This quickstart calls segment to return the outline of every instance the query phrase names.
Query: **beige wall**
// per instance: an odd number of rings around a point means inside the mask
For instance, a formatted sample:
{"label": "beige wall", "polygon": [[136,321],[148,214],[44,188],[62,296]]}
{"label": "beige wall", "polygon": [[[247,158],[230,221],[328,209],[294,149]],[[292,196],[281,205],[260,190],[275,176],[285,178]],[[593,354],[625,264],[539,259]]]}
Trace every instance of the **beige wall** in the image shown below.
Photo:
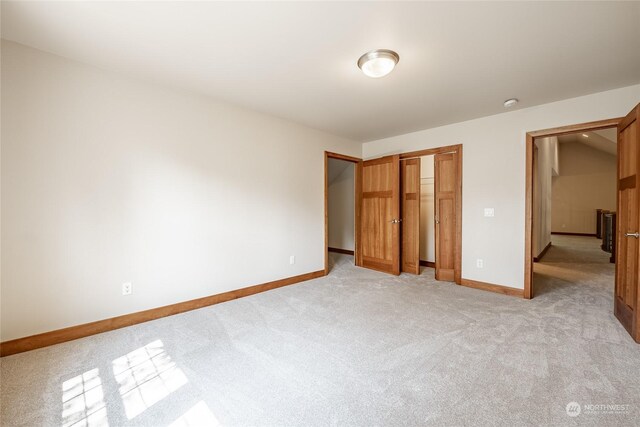
{"label": "beige wall", "polygon": [[329,183],[328,190],[328,205],[329,247],[350,250],[354,250],[355,228],[355,163],[334,159],[329,159],[329,170],[336,164],[342,171]]}
{"label": "beige wall", "polygon": [[421,157],[421,194],[420,217],[420,260],[435,262],[435,234],[434,211],[435,204],[434,197],[434,155]]}
{"label": "beige wall", "polygon": [[545,138],[537,139],[535,143],[537,148],[536,159],[536,165],[537,169],[535,177],[533,205],[534,212],[533,219],[533,248],[532,252],[533,256],[538,256],[551,241],[552,189],[552,176],[557,175],[559,170],[558,153],[558,141],[556,137]]}
{"label": "beige wall", "polygon": [[587,146],[578,142],[567,142],[559,144],[560,174],[553,178],[552,193],[552,218],[551,227],[553,232],[564,232],[596,234],[596,209],[616,210],[616,156],[604,152]]}
{"label": "beige wall", "polygon": [[[2,83],[1,234],[1,337],[2,341],[210,295],[322,269],[324,265],[324,150],[361,157],[361,144],[272,117],[217,103],[206,97],[134,80],[3,40],[1,72]],[[121,296],[122,282],[133,282],[133,295]],[[291,266],[289,256],[295,254],[296,262]]]}
{"label": "beige wall", "polygon": [[[363,155],[368,159],[390,154],[457,144],[463,145],[462,274],[464,278],[519,288],[523,288],[524,278],[525,177],[525,152],[526,132],[566,125],[624,116],[640,101],[640,85],[627,87],[528,108],[522,108],[501,114],[369,142],[363,144]],[[489,207],[495,208],[495,217],[483,217],[483,210]],[[476,259],[484,259],[483,269],[476,266]]]}

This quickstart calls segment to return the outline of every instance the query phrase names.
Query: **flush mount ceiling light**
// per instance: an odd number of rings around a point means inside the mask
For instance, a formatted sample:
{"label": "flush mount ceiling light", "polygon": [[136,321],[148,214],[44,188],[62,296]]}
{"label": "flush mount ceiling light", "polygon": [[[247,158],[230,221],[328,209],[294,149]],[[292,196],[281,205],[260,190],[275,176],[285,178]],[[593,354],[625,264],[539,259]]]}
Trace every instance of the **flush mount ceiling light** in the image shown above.
{"label": "flush mount ceiling light", "polygon": [[364,74],[373,78],[379,78],[388,74],[392,71],[399,60],[399,55],[393,51],[385,49],[378,49],[366,53],[359,58],[357,64]]}
{"label": "flush mount ceiling light", "polygon": [[509,108],[514,106],[519,102],[518,99],[514,98],[512,98],[505,101],[504,102],[504,106],[505,108]]}

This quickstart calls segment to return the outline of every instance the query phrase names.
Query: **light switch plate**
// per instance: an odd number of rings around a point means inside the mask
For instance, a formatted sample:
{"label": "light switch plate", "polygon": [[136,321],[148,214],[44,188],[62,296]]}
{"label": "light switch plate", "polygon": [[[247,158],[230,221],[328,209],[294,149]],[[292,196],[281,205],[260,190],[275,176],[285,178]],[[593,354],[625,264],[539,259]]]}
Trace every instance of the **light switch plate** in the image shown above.
{"label": "light switch plate", "polygon": [[484,216],[487,217],[493,217],[495,216],[495,212],[494,208],[484,208]]}

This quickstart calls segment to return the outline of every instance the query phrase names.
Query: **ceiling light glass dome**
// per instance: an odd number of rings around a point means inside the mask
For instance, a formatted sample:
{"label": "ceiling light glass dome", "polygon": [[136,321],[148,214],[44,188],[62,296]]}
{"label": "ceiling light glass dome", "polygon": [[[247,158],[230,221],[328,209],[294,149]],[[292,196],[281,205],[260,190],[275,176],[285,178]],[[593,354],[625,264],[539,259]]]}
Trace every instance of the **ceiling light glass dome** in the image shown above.
{"label": "ceiling light glass dome", "polygon": [[359,58],[358,62],[358,66],[362,71],[366,75],[373,78],[379,78],[388,74],[392,71],[399,60],[399,55],[393,51],[385,49],[378,49],[366,53]]}

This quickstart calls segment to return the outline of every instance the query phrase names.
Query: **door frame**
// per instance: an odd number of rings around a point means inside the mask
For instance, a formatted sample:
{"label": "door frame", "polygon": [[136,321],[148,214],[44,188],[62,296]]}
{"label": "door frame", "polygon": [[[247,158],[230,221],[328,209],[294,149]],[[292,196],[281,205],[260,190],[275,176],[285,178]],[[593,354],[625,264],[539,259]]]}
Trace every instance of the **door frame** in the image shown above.
{"label": "door frame", "polygon": [[462,197],[463,149],[463,144],[452,145],[426,149],[415,151],[400,153],[400,160],[409,158],[448,153],[453,151],[457,152],[456,177],[457,198],[456,199],[456,229],[455,248],[454,271],[454,282],[461,286],[462,278]]}
{"label": "door frame", "polygon": [[534,182],[534,143],[536,138],[543,138],[597,130],[616,127],[623,117],[614,118],[540,130],[527,132],[526,137],[525,182],[525,238],[524,275],[524,298],[529,299],[533,298],[533,231],[533,204]]}
{"label": "door frame", "polygon": [[335,159],[350,162],[355,164],[354,171],[354,211],[355,215],[354,222],[354,259],[356,267],[360,265],[360,234],[359,225],[360,221],[361,191],[361,181],[362,159],[355,157],[327,151],[324,151],[324,243],[324,275],[329,275],[329,241],[328,206],[328,163],[329,159]]}

